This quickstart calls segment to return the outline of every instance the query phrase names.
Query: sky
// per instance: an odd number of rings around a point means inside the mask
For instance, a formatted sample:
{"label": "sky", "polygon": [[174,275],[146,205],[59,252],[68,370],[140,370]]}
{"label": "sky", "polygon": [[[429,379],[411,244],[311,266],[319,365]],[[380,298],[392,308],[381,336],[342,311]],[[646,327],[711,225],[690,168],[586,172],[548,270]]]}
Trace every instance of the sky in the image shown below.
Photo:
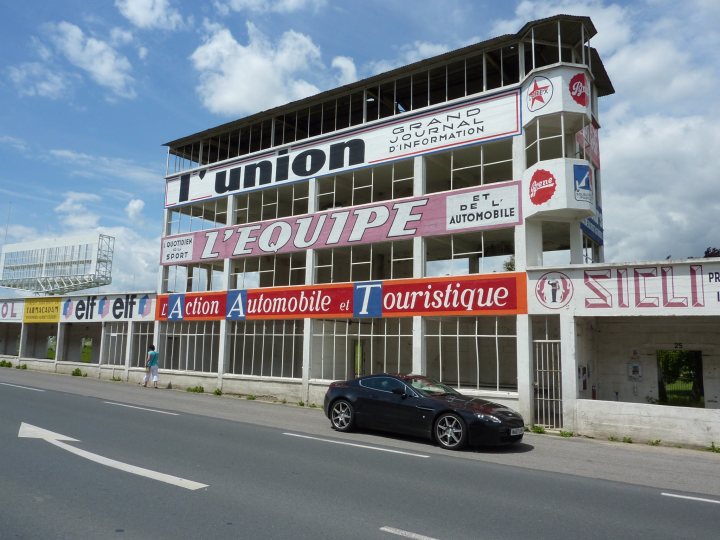
{"label": "sky", "polygon": [[[599,34],[590,42],[599,52],[617,93],[599,100],[605,254],[607,262],[654,261],[702,256],[708,246],[720,247],[720,228],[714,220],[720,216],[720,130],[711,128],[720,112],[720,30],[720,2],[713,0],[566,1],[426,0],[126,0],[27,0],[20,2],[4,0],[0,10],[0,245],[95,232],[115,236],[114,282],[102,291],[153,291],[157,287],[167,142],[267,109],[479,41],[520,30],[527,22],[561,13],[591,16]],[[13,291],[0,288],[0,296],[13,296]]]}

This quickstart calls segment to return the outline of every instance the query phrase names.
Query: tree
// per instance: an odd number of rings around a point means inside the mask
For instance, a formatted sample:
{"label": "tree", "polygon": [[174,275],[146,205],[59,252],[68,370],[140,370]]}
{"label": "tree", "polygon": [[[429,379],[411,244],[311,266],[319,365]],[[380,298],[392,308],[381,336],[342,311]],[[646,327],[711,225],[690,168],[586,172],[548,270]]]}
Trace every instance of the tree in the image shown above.
{"label": "tree", "polygon": [[708,247],[705,251],[704,256],[705,258],[716,257],[720,257],[720,248],[712,247]]}

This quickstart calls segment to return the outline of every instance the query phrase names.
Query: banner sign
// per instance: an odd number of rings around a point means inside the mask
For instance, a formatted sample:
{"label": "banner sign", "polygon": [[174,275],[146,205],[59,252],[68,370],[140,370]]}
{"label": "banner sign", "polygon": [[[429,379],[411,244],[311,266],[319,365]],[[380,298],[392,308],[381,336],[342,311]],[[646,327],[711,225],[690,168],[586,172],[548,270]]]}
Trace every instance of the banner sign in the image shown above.
{"label": "banner sign", "polygon": [[512,181],[406,199],[402,199],[273,220],[198,232],[188,235],[162,238],[161,264],[206,262],[248,256],[256,256],[371,243],[422,236],[435,236],[453,233],[515,226],[522,223],[520,181]]}
{"label": "banner sign", "polygon": [[600,155],[598,129],[593,124],[586,126],[576,133],[576,141],[580,148],[582,148],[586,157],[592,162],[596,169],[600,169]]}
{"label": "banner sign", "polygon": [[378,163],[397,160],[453,147],[517,135],[521,134],[520,101],[520,90],[512,91],[438,107],[433,110],[399,115],[387,121],[370,126],[363,126],[340,135],[298,143],[275,151],[260,153],[202,169],[167,177],[165,207],[172,207],[195,201],[227,196],[232,193],[271,187],[281,183],[298,181],[373,165]]}
{"label": "banner sign", "polygon": [[44,298],[42,299],[25,299],[23,321],[26,323],[58,323],[60,319],[60,298]]}
{"label": "banner sign", "polygon": [[24,300],[2,300],[0,303],[0,322],[22,322],[24,311]]}
{"label": "banner sign", "polygon": [[535,293],[530,295],[530,313],[542,313],[551,310],[567,309],[582,315],[720,315],[720,262],[699,262],[678,264],[649,264],[634,266],[624,266],[616,265],[609,267],[596,266],[579,269],[565,269],[543,273],[539,271],[528,272],[529,286]]}
{"label": "banner sign", "polygon": [[509,315],[527,313],[526,278],[525,273],[500,273],[480,275],[349,283],[294,287],[284,287],[227,291],[226,293],[194,293],[158,296],[157,320],[243,320],[266,319],[331,318],[366,318],[401,317],[421,315],[448,316],[493,315]]}
{"label": "banner sign", "polygon": [[124,295],[95,295],[83,297],[74,297],[62,299],[61,318],[62,322],[90,322],[144,320],[152,321],[154,317],[154,311],[153,307],[154,295],[145,294],[140,296],[135,294],[128,294]]}

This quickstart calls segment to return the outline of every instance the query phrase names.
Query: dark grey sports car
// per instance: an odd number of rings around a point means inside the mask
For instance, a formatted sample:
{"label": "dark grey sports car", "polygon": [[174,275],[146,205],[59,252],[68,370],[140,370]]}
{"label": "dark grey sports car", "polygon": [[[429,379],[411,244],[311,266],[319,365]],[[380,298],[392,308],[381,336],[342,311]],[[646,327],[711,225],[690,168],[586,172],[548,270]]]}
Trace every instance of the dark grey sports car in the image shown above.
{"label": "dark grey sports car", "polygon": [[448,449],[459,449],[468,444],[475,446],[508,444],[520,441],[524,433],[524,421],[520,414],[505,406],[482,399],[466,396],[444,384],[423,376],[411,375],[377,374],[346,381],[331,383],[324,399],[324,410],[334,429],[344,432],[360,427],[434,439],[442,447]]}

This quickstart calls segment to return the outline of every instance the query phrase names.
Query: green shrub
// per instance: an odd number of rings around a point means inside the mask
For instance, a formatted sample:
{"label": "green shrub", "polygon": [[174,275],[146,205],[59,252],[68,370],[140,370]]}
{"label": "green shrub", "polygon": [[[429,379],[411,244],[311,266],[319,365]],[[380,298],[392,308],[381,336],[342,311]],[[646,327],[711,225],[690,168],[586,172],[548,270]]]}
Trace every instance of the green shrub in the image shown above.
{"label": "green shrub", "polygon": [[302,400],[297,403],[299,407],[304,407],[305,405],[304,400],[303,402]]}
{"label": "green shrub", "polygon": [[614,436],[610,436],[609,438],[608,436],[608,441],[613,442],[618,442],[619,439],[618,438]]}
{"label": "green shrub", "polygon": [[82,371],[79,369],[81,368],[75,368],[71,373],[72,376],[82,377]]}
{"label": "green shrub", "polygon": [[569,438],[574,436],[574,432],[570,431],[565,431],[561,430],[559,434],[560,434],[561,437]]}
{"label": "green shrub", "polygon": [[216,388],[213,393],[217,396],[221,396],[223,392],[222,391],[220,388]]}
{"label": "green shrub", "polygon": [[8,361],[2,360],[0,362],[0,367],[5,367],[10,368],[12,367],[12,363]]}
{"label": "green shrub", "polygon": [[22,364],[21,369],[26,370],[27,368],[27,364]]}
{"label": "green shrub", "polygon": [[248,400],[255,400],[258,398],[255,395],[251,394],[249,395],[247,395],[246,398]]}
{"label": "green shrub", "polygon": [[544,426],[538,425],[534,425],[534,423],[531,427],[531,430],[533,433],[542,434],[546,433]]}
{"label": "green shrub", "polygon": [[711,446],[709,447],[708,448],[709,451],[716,453],[720,453],[720,446],[716,446],[714,442],[715,441],[711,442]]}
{"label": "green shrub", "polygon": [[198,385],[196,386],[187,388],[187,392],[204,393],[204,387],[200,385]]}
{"label": "green shrub", "polygon": [[623,436],[622,442],[625,443],[632,444],[633,442],[632,438],[627,436],[625,436],[624,438]]}
{"label": "green shrub", "polygon": [[654,440],[649,440],[647,443],[648,445],[653,446],[659,446],[661,442],[661,440],[660,439],[656,439]]}

